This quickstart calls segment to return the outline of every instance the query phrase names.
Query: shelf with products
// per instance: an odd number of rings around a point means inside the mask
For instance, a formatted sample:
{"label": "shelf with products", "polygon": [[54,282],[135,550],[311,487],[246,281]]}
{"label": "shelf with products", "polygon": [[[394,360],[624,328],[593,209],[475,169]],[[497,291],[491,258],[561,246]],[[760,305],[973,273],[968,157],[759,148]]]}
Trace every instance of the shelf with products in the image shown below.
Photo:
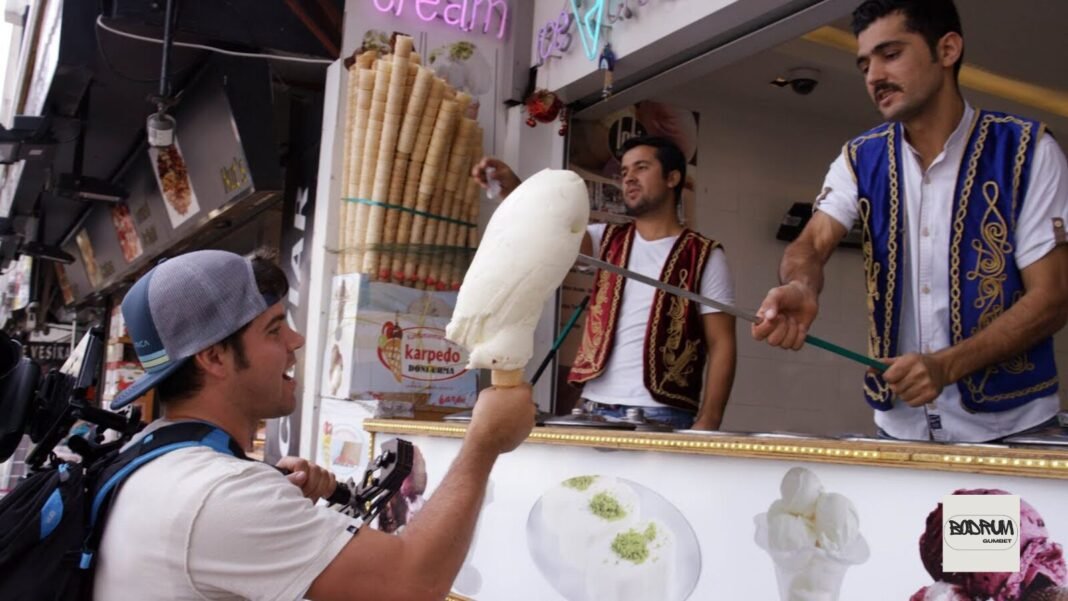
{"label": "shelf with products", "polygon": [[[101,397],[102,406],[107,408],[117,395],[131,385],[144,371],[140,364],[120,309],[120,303],[116,302],[111,313],[107,338],[105,345],[104,380]],[[154,391],[150,391],[135,403],[141,404],[143,421],[150,422],[157,417]]]}

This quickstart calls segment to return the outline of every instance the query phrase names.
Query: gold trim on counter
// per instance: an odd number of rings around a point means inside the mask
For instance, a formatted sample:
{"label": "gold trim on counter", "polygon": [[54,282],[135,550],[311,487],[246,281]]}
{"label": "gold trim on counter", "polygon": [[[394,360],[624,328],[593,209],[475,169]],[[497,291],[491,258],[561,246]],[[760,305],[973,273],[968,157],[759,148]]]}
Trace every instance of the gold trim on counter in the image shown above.
{"label": "gold trim on counter", "polygon": [[[996,446],[948,445],[917,442],[848,441],[819,438],[777,439],[755,436],[706,436],[690,434],[642,432],[622,432],[605,430],[538,427],[531,433],[528,443],[706,455],[850,464],[1058,479],[1068,479],[1068,452],[1043,449],[1025,449]],[[373,434],[424,435],[461,439],[466,431],[466,424],[404,420],[365,420],[364,429]]]}

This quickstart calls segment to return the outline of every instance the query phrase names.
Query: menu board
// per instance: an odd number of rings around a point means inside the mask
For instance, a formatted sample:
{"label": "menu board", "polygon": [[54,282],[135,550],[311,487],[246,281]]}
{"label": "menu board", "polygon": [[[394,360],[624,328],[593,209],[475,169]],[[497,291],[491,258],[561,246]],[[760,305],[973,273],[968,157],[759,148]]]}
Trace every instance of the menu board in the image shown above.
{"label": "menu board", "polygon": [[200,213],[200,206],[190,180],[187,166],[177,140],[171,145],[163,148],[149,147],[148,151],[153,172],[162,195],[166,211],[172,228],[176,229],[192,217]]}
{"label": "menu board", "polygon": [[143,252],[139,236],[127,203],[121,201],[111,208],[112,223],[116,231],[123,257],[127,263],[134,262]]}
{"label": "menu board", "polygon": [[[166,167],[170,169],[165,187],[169,214],[175,229],[179,229],[185,221],[174,216],[195,215],[198,208],[200,216],[245,196],[255,190],[251,169],[224,84],[220,79],[205,86],[199,93],[183,99],[181,110],[177,115],[176,144],[166,152]],[[270,121],[256,123],[257,133],[269,135],[270,143],[274,144]],[[185,183],[181,183],[183,165],[186,177]],[[273,160],[278,161],[276,151]]]}
{"label": "menu board", "polygon": [[164,249],[172,242],[173,230],[161,199],[158,184],[152,172],[150,157],[146,154],[137,159],[134,166],[123,182],[129,194],[126,201],[138,239],[145,255],[151,256]]}
{"label": "menu board", "polygon": [[[258,191],[282,190],[276,143],[270,121],[270,77],[265,66],[249,66],[248,61],[215,60],[183,94],[182,102],[175,108],[176,140],[172,146],[158,148],[146,146],[116,182],[129,193],[124,202],[96,204],[65,249],[76,258],[76,263],[63,269],[75,301],[107,288],[149,264],[158,255],[195,232],[225,209]],[[243,143],[254,145],[252,164]]]}

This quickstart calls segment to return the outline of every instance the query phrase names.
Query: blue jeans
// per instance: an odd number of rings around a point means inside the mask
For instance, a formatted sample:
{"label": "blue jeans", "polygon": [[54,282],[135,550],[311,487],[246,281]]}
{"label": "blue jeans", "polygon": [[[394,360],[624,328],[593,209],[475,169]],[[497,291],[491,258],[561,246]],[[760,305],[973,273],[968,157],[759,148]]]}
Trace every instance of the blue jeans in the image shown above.
{"label": "blue jeans", "polygon": [[[696,417],[695,412],[671,407],[641,407],[647,420],[659,422],[666,424],[677,430],[691,429]],[[630,406],[625,405],[605,404],[584,399],[584,408],[591,414],[613,419],[622,420],[626,417],[626,411]]]}

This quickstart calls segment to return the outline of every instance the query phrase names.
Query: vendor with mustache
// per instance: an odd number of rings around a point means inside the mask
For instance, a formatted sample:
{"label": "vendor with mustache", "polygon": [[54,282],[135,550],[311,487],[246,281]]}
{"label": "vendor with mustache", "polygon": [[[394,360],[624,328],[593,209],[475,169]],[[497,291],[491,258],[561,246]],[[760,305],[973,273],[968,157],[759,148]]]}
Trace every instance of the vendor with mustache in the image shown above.
{"label": "vendor with mustache", "polygon": [[786,249],[780,268],[781,286],[771,289],[758,312],[764,321],[752,328],[753,337],[783,348],[800,349],[817,312],[825,262],[848,230],[859,220],[862,229],[869,312],[869,353],[889,365],[884,372],[865,374],[864,398],[873,408],[880,435],[893,438],[977,442],[990,441],[1055,422],[1059,404],[1052,338],[1068,318],[1068,253],[1065,221],[1068,217],[1068,169],[1063,151],[1042,124],[1031,119],[975,109],[962,98],[957,80],[965,48],[959,16],[952,0],[866,0],[853,12],[853,28],[858,40],[857,67],[864,76],[868,92],[886,123],[848,142],[827,175],[813,216],[797,240]]}

